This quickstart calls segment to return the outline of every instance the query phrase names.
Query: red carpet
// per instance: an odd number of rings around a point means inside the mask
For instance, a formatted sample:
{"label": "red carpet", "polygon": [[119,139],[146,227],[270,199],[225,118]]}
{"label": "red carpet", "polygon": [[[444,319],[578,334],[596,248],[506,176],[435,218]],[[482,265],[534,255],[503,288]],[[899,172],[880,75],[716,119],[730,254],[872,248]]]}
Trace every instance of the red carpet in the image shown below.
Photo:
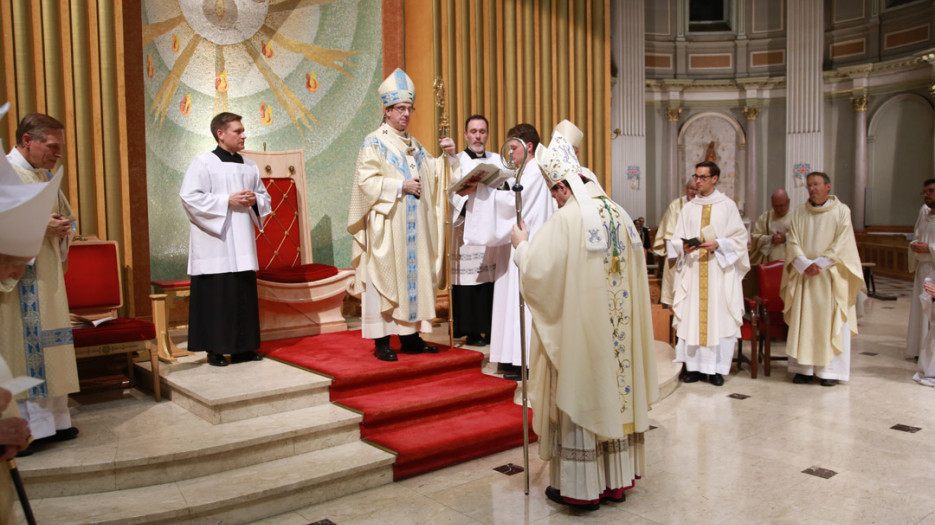
{"label": "red carpet", "polygon": [[[394,479],[398,480],[511,448],[522,444],[522,408],[513,402],[516,382],[486,375],[481,372],[483,353],[457,348],[441,348],[438,354],[407,355],[400,353],[398,362],[382,362],[372,356],[373,342],[361,338],[360,330],[308,337],[263,342],[260,352],[269,357],[332,377],[331,400],[363,413],[361,436],[368,441],[396,452]],[[391,346],[398,349],[399,341],[393,336]]]}

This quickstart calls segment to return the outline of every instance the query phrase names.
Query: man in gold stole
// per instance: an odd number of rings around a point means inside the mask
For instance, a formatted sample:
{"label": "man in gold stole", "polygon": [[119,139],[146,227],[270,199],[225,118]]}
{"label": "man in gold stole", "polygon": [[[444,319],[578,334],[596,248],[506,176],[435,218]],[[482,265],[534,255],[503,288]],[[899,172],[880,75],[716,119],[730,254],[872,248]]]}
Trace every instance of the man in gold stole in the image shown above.
{"label": "man in gold stole", "polygon": [[[908,253],[908,270],[915,273],[912,297],[917,299],[923,292],[924,279],[935,270],[935,179],[928,179],[923,184],[923,189],[922,193],[923,203],[919,211]],[[911,304],[908,328],[906,353],[907,357],[918,357],[930,325],[927,317],[922,310],[920,301],[914,299]]]}
{"label": "man in gold stole", "polygon": [[435,317],[435,293],[445,253],[444,216],[448,189],[441,186],[446,161],[454,173],[458,173],[459,165],[453,140],[447,137],[438,140],[445,154],[435,159],[407,130],[414,109],[415,91],[411,79],[401,69],[397,69],[378,87],[384,108],[384,119],[380,127],[364,139],[359,155],[351,195],[347,231],[353,236],[352,264],[356,271],[354,294],[362,296],[362,336],[375,341],[374,355],[380,360],[395,361],[398,357],[389,344],[390,335],[399,335],[405,353],[438,352],[437,348],[426,344],[418,332],[431,332],[431,319]]}
{"label": "man in gold stole", "polygon": [[751,243],[749,254],[751,266],[784,259],[786,248],[786,234],[788,227],[790,199],[784,189],[776,189],[771,196],[772,209],[761,214],[754,224],[751,233]]}
{"label": "man in gold stole", "polygon": [[535,156],[559,208],[530,241],[526,227],[515,227],[511,236],[523,296],[534,317],[530,355],[530,399],[533,410],[532,426],[539,437],[539,457],[550,462],[550,485],[545,494],[553,501],[593,511],[604,500],[622,502],[627,491],[643,473],[644,433],[649,429],[648,407],[658,396],[646,262],[642,255],[640,237],[626,211],[607,197],[590,171],[580,167],[569,142],[561,133],[554,133],[548,150],[540,145]]}
{"label": "man in gold stole", "polygon": [[662,258],[663,272],[663,280],[661,286],[660,303],[672,306],[672,286],[675,274],[675,259],[667,256],[675,251],[672,246],[674,229],[681,211],[685,205],[697,195],[694,179],[690,178],[684,188],[686,194],[670,202],[657,228],[652,248],[653,253]]}
{"label": "man in gold stole", "polygon": [[[67,403],[67,394],[79,391],[78,380],[68,304],[63,276],[69,246],[75,232],[75,217],[63,194],[59,192],[56,201],[44,219],[47,223],[45,236],[34,263],[26,267],[24,274],[11,292],[0,294],[0,352],[7,362],[14,376],[27,375],[43,379],[45,383],[33,388],[18,402],[20,411],[28,423],[36,440],[59,441],[76,438],[78,430],[72,426]],[[48,115],[34,113],[24,116],[16,131],[16,146],[6,157],[22,181],[27,184],[46,183],[52,178],[50,171],[62,156],[64,147],[64,125]]]}
{"label": "man in gold stole", "polygon": [[747,232],[735,202],[715,188],[720,174],[718,166],[709,160],[696,165],[694,179],[699,194],[682,209],[673,233],[675,253],[669,254],[669,258],[677,258],[673,292],[673,323],[678,339],[676,346],[676,362],[685,362],[685,372],[681,379],[686,382],[697,382],[704,373],[712,385],[721,386],[730,370],[736,340],[739,336],[744,310],[743,301],[742,278],[750,268],[747,249]]}
{"label": "man in gold stole", "polygon": [[850,349],[850,337],[857,334],[856,300],[864,282],[849,208],[830,193],[831,181],[827,174],[813,171],[805,178],[809,199],[803,206],[793,211],[787,241],[787,253],[780,292],[784,302],[784,318],[789,327],[786,350],[789,360],[789,370],[795,373],[793,382],[799,384],[810,383],[816,374],[821,380],[821,386],[833,386],[840,380],[847,381],[849,377]]}

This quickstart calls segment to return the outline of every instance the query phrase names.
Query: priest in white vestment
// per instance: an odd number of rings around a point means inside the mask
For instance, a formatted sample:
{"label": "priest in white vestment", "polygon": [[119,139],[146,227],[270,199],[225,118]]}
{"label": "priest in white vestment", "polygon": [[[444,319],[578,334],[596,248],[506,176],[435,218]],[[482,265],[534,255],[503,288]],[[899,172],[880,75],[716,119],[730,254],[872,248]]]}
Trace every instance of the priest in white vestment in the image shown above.
{"label": "priest in white vestment", "polygon": [[560,133],[555,133],[548,149],[540,146],[536,154],[544,177],[559,208],[530,241],[527,229],[515,226],[512,238],[524,299],[533,313],[530,373],[530,399],[533,410],[532,425],[539,438],[539,457],[550,462],[549,485],[545,495],[554,501],[587,510],[597,509],[602,501],[624,502],[626,492],[644,472],[644,433],[649,429],[648,408],[658,397],[652,324],[646,266],[639,235],[626,211],[607,197],[591,173],[578,165],[570,144]]}
{"label": "priest in white vestment", "polygon": [[226,354],[230,354],[232,364],[263,359],[256,351],[260,346],[259,316],[256,277],[258,268],[254,227],[262,231],[265,218],[271,213],[271,199],[261,179],[256,163],[238,154],[244,149],[246,136],[241,116],[223,111],[212,119],[210,129],[219,146],[214,151],[196,156],[185,173],[179,195],[190,222],[188,272],[191,277],[188,344],[189,351],[207,351],[207,363],[213,366],[227,366]]}
{"label": "priest in white vestment", "polygon": [[784,302],[784,319],[789,327],[785,352],[789,357],[789,371],[795,373],[793,382],[799,384],[809,383],[818,375],[822,386],[834,386],[839,381],[849,380],[851,336],[857,334],[856,300],[864,282],[849,208],[830,193],[832,184],[827,174],[813,171],[806,178],[809,200],[793,212],[787,237],[787,253],[781,287],[781,295]]}
{"label": "priest in white vestment", "polygon": [[[924,182],[922,194],[923,204],[919,211],[908,253],[908,270],[915,273],[912,297],[917,298],[924,292],[923,287],[924,280],[935,268],[935,179],[929,179]],[[920,302],[915,300],[911,302],[907,339],[906,356],[911,357],[920,357],[920,350],[930,326],[930,322],[927,316],[923,313]]]}
{"label": "priest in white vestment", "polygon": [[742,282],[743,277],[750,268],[747,249],[747,232],[735,202],[715,188],[721,172],[715,162],[705,161],[697,164],[693,177],[699,194],[683,208],[673,232],[671,244],[675,251],[667,256],[677,259],[673,287],[673,324],[677,337],[675,362],[685,362],[684,382],[697,382],[703,373],[714,386],[721,386],[724,382],[723,376],[729,373],[736,341],[739,336],[744,312]]}
{"label": "priest in white vestment", "polygon": [[689,179],[684,188],[686,194],[671,201],[656,230],[652,248],[653,253],[662,259],[663,273],[661,288],[660,303],[672,306],[672,286],[675,274],[675,258],[670,258],[669,254],[675,253],[675,249],[672,244],[674,229],[682,208],[697,195],[694,179]]}
{"label": "priest in white vestment", "polygon": [[[465,336],[467,345],[482,346],[490,342],[495,277],[506,271],[510,250],[506,245],[496,246],[471,245],[464,242],[464,225],[467,220],[468,204],[472,196],[469,190],[451,194],[452,216],[451,254],[453,334],[455,338]],[[471,115],[466,119],[464,134],[466,148],[458,154],[461,176],[466,175],[480,163],[486,163],[503,169],[500,155],[486,150],[489,135],[487,119],[481,115]]]}
{"label": "priest in white vestment", "polygon": [[772,209],[762,213],[755,222],[751,231],[751,243],[749,256],[751,265],[756,265],[784,259],[786,248],[786,234],[788,230],[788,220],[792,217],[789,213],[790,200],[784,189],[778,189],[773,192],[771,199]]}
{"label": "priest in white vestment", "polygon": [[445,154],[435,159],[407,130],[415,104],[415,89],[411,79],[401,69],[397,69],[378,87],[384,108],[384,121],[379,128],[364,139],[358,158],[351,194],[347,230],[352,236],[352,264],[356,272],[354,293],[362,297],[362,337],[374,340],[376,358],[385,361],[398,361],[395,349],[390,348],[390,335],[399,335],[403,353],[437,353],[439,349],[425,343],[418,333],[432,331],[430,320],[435,317],[435,299],[445,253],[444,214],[448,194],[445,177],[445,162],[455,174],[460,169],[453,140],[447,136],[438,141]]}
{"label": "priest in white vestment", "polygon": [[[494,286],[494,299],[489,358],[490,362],[497,363],[505,378],[515,380],[520,380],[522,359],[521,346],[519,304],[519,274],[514,264],[509,264],[506,271],[497,276]],[[464,241],[469,244],[487,246],[503,246],[510,251],[510,259],[513,251],[509,246],[512,229],[516,222],[515,194],[511,191],[502,191],[480,184],[470,200],[464,228]],[[519,139],[525,143],[528,160],[521,177],[523,208],[523,216],[530,235],[534,236],[538,230],[552,214],[553,206],[548,187],[543,180],[534,155],[540,140],[537,130],[531,124],[519,124],[508,131],[507,136]],[[524,151],[515,140],[510,143],[514,164],[520,165]],[[531,315],[527,306],[525,314],[525,326],[527,358],[531,331]],[[511,189],[516,182],[511,178],[508,182]]]}
{"label": "priest in white vestment", "polygon": [[[45,226],[45,234],[34,262],[26,266],[21,279],[4,282],[3,289],[12,291],[0,294],[0,352],[9,365],[14,376],[28,375],[46,381],[18,397],[19,412],[28,421],[33,436],[38,444],[75,439],[79,430],[72,426],[67,404],[68,394],[79,391],[79,386],[68,303],[64,282],[64,274],[69,246],[76,231],[76,219],[64,195],[59,190],[53,203],[40,220]],[[25,116],[19,124],[16,133],[16,145],[6,157],[23,184],[44,184],[53,178],[50,171],[62,156],[65,146],[64,126],[57,120],[47,115],[34,113]],[[37,449],[31,446],[20,454],[28,455]]]}

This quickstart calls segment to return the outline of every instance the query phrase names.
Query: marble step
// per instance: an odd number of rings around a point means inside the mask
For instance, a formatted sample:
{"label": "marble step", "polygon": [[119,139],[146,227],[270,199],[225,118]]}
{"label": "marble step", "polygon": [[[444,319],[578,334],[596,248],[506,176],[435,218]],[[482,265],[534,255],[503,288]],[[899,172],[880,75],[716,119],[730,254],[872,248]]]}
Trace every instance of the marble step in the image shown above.
{"label": "marble step", "polygon": [[329,403],[301,409],[216,425],[203,420],[171,402],[156,403],[146,398],[90,405],[77,410],[72,422],[82,431],[77,439],[57,444],[17,461],[31,499],[108,492],[190,479],[280,459],[359,441],[361,415]]}
{"label": "marble step", "polygon": [[[192,356],[178,358],[177,364],[160,363],[160,373],[163,396],[209,422],[216,424],[232,422],[326,403],[330,400],[329,394],[330,378],[267,359],[261,361],[235,364],[224,367],[215,367],[206,364],[206,354],[198,353]],[[139,379],[137,383],[142,388],[151,383],[152,373],[150,363],[136,363]]]}
{"label": "marble step", "polygon": [[[111,492],[31,500],[38,523],[73,524],[239,524],[253,521],[392,482],[393,455],[360,441],[186,480]],[[20,515],[19,523],[26,523]]]}

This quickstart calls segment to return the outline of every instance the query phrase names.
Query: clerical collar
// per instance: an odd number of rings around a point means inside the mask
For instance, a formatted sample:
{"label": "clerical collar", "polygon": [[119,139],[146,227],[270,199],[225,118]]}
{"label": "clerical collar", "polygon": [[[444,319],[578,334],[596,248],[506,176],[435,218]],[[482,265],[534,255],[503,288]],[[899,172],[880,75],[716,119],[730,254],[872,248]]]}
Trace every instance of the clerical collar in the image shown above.
{"label": "clerical collar", "polygon": [[231,153],[218,146],[215,150],[211,151],[223,162],[229,162],[243,164],[244,162],[243,157],[237,153]]}
{"label": "clerical collar", "polygon": [[486,152],[484,152],[480,154],[475,153],[474,151],[467,147],[464,151],[471,159],[486,158]]}
{"label": "clerical collar", "polygon": [[827,205],[830,200],[830,196],[829,198],[824,201],[824,202],[820,204],[816,204],[809,199],[809,203],[810,203],[812,207],[819,208],[821,208]]}

